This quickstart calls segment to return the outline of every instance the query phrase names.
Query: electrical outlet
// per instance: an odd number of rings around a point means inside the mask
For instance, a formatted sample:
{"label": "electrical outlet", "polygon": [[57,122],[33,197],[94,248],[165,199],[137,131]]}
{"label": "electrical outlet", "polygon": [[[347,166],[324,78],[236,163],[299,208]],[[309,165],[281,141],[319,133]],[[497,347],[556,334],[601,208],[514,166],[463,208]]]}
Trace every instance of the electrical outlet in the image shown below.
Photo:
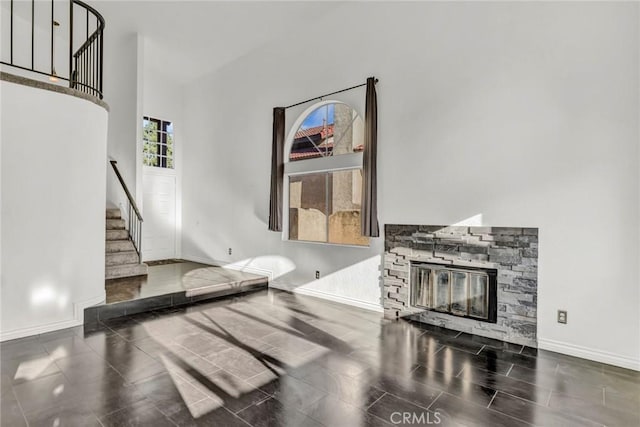
{"label": "electrical outlet", "polygon": [[315,278],[318,279],[320,278],[320,273],[319,271],[315,271]]}
{"label": "electrical outlet", "polygon": [[563,324],[567,324],[567,311],[565,310],[558,310],[557,315],[557,322]]}
{"label": "electrical outlet", "polygon": [[231,255],[232,255],[232,248],[228,248],[228,254]]}

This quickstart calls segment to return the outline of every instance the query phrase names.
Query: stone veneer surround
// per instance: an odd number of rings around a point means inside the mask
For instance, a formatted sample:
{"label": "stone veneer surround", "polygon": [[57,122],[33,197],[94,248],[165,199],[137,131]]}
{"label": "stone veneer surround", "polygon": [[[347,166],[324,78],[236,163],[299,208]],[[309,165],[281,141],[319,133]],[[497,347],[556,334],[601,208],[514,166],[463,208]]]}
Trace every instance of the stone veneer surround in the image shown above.
{"label": "stone veneer surround", "polygon": [[[422,322],[513,343],[536,347],[537,315],[538,228],[407,225],[387,224],[385,228],[385,249],[383,283],[383,305],[386,318],[406,317]],[[498,269],[497,303],[497,324],[490,323],[412,307],[409,302],[411,260],[448,265],[467,266]]]}

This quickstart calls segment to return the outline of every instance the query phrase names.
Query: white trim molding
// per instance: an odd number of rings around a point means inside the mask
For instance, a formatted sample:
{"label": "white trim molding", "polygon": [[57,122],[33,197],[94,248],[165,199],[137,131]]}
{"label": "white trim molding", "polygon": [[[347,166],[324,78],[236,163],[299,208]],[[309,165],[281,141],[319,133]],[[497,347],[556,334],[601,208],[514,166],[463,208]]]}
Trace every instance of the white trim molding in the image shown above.
{"label": "white trim molding", "polygon": [[41,325],[9,331],[0,332],[0,342],[31,336],[68,328],[79,326],[84,323],[84,309],[91,306],[103,303],[105,302],[105,295],[103,295],[78,302],[73,302],[73,319]]}
{"label": "white trim molding", "polygon": [[538,338],[538,347],[542,349],[599,362],[621,367],[633,370],[640,371],[640,360],[600,350],[548,339]]}
{"label": "white trim molding", "polygon": [[346,305],[354,306],[360,308],[371,311],[382,313],[384,308],[381,305],[361,300],[332,294],[312,289],[304,288],[300,287],[291,289],[290,288],[275,286],[272,285],[273,288],[280,289],[299,294],[323,299]]}
{"label": "white trim molding", "polygon": [[382,313],[383,309],[381,305],[348,297],[339,296],[311,289],[301,288],[292,288],[280,283],[274,283],[273,278],[273,272],[269,270],[246,266],[235,263],[224,262],[201,256],[185,255],[181,258],[184,260],[219,266],[223,268],[247,272],[255,274],[267,276],[269,279],[269,287],[272,288],[319,298],[376,312]]}
{"label": "white trim molding", "polygon": [[269,282],[271,282],[273,278],[273,272],[270,270],[254,267],[242,265],[238,262],[229,262],[221,261],[206,257],[191,255],[186,254],[181,258],[182,260],[188,261],[211,265],[232,270],[251,273],[268,277]]}

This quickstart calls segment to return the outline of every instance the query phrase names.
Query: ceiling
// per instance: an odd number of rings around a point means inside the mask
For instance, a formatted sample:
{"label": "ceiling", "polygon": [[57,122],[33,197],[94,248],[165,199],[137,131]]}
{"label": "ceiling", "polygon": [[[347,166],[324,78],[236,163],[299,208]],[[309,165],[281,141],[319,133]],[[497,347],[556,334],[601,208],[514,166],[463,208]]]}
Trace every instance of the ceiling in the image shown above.
{"label": "ceiling", "polygon": [[305,31],[305,27],[340,5],[341,2],[317,1],[147,1],[107,1],[103,0],[90,3],[105,17],[107,35],[110,31],[117,34],[138,33],[145,37],[145,66],[175,80],[179,83],[185,83],[214,71],[264,45],[291,34],[298,34]]}

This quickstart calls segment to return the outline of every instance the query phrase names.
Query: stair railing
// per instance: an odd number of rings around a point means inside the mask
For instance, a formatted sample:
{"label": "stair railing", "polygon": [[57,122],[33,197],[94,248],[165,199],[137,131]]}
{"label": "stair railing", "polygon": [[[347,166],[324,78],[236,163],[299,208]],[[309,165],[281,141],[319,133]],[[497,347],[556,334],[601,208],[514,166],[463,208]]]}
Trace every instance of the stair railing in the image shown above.
{"label": "stair railing", "polygon": [[[103,35],[105,24],[104,19],[100,13],[90,6],[79,0],[72,0],[70,7],[70,21],[73,26],[74,16],[74,4],[85,10],[86,26],[85,35],[86,39],[77,50],[74,54],[73,51],[73,28],[70,33],[70,48],[69,69],[71,70],[69,82],[70,87],[97,97],[103,99]],[[95,30],[90,34],[90,21],[95,20]]]}
{"label": "stair railing", "polygon": [[117,161],[113,160],[110,160],[111,165],[128,199],[128,230],[129,236],[139,257],[139,261],[142,262],[142,231],[143,219],[133,197],[130,192],[119,171],[117,165]]}

